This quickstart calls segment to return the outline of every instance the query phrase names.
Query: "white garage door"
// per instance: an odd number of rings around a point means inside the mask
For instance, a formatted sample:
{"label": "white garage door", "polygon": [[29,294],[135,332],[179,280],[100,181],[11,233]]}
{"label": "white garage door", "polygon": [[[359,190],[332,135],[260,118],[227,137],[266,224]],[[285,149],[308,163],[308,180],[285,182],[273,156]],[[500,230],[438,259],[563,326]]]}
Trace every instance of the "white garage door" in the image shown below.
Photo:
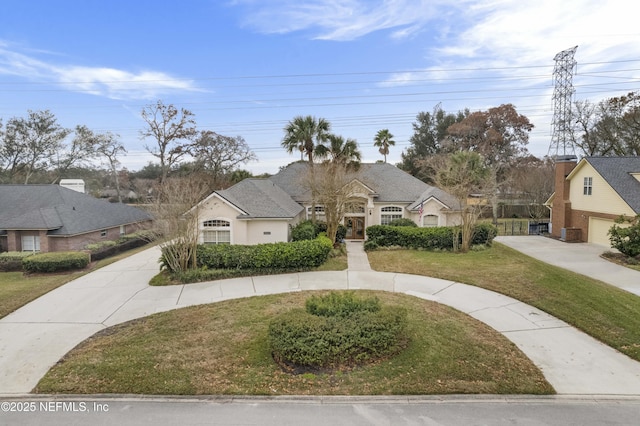
{"label": "white garage door", "polygon": [[609,238],[607,234],[609,230],[614,224],[613,220],[599,218],[589,217],[589,231],[588,242],[591,243],[602,245],[609,247],[611,247]]}

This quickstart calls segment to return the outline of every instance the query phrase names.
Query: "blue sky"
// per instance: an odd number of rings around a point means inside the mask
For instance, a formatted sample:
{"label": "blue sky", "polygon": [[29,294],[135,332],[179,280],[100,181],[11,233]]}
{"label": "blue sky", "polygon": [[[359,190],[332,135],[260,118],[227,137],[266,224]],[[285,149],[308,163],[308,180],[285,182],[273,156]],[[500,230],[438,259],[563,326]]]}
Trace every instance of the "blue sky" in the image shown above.
{"label": "blue sky", "polygon": [[300,156],[287,154],[280,146],[284,125],[296,115],[314,115],[331,121],[334,133],[357,140],[367,162],[383,159],[373,146],[375,132],[388,127],[398,143],[389,156],[390,163],[400,161],[400,152],[408,146],[416,115],[440,103],[447,113],[462,109],[483,110],[510,102],[535,125],[528,150],[541,157],[548,152],[551,130],[554,55],[577,44],[578,71],[573,80],[577,99],[598,100],[640,89],[640,36],[634,11],[627,0],[596,1],[582,0],[430,0],[183,0],[179,1],[123,0],[27,0],[3,2],[0,18],[0,119],[26,115],[28,110],[50,110],[65,128],[83,124],[96,131],[117,133],[129,152],[120,162],[134,171],[153,159],[144,149],[138,133],[146,126],[140,116],[141,109],[159,99],[193,111],[199,128],[231,136],[243,136],[259,160],[244,166],[255,173],[272,173]]}

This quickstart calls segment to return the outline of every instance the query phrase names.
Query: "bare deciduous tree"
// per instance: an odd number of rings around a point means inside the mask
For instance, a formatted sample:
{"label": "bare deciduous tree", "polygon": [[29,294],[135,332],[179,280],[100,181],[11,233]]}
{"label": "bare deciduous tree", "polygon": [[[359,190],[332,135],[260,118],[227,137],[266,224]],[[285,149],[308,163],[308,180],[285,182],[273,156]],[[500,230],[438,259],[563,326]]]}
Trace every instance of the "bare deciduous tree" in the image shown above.
{"label": "bare deciduous tree", "polygon": [[2,153],[10,179],[14,178],[19,174],[24,175],[24,183],[27,184],[34,173],[47,169],[56,163],[57,156],[63,149],[63,141],[71,131],[60,126],[52,113],[48,111],[30,111],[27,118],[14,117],[7,122]]}
{"label": "bare deciduous tree", "polygon": [[327,226],[327,236],[333,242],[335,242],[338,228],[344,217],[346,205],[352,201],[357,194],[357,188],[353,183],[353,175],[349,174],[350,169],[349,166],[341,162],[327,162],[316,164],[314,172],[307,175],[307,184],[315,193],[318,204],[323,206],[325,218]]}
{"label": "bare deciduous tree", "polygon": [[465,252],[469,250],[473,236],[476,222],[481,212],[482,205],[475,203],[470,203],[469,199],[472,194],[483,193],[492,190],[493,180],[490,168],[479,153],[468,151],[459,151],[452,154],[433,156],[426,160],[424,165],[434,171],[434,180],[436,185],[456,198],[460,206],[461,224],[459,230],[461,234],[461,244],[458,248],[459,233],[454,236],[454,250],[459,250]]}
{"label": "bare deciduous tree", "polygon": [[120,163],[117,155],[126,153],[127,151],[120,141],[118,141],[118,136],[110,132],[106,133],[97,135],[97,141],[96,152],[106,158],[108,166],[114,177],[118,200],[121,204],[122,200],[119,175],[117,168]]}
{"label": "bare deciduous tree", "polygon": [[578,128],[573,137],[574,141],[584,154],[590,156],[596,155],[611,156],[631,156],[640,155],[640,92],[631,92],[626,95],[603,100],[596,104],[586,101],[577,101],[574,108],[573,119]]}
{"label": "bare deciduous tree", "polygon": [[223,176],[232,172],[240,165],[256,159],[255,155],[250,149],[245,140],[240,136],[232,137],[220,135],[212,131],[201,131],[194,144],[192,153],[195,158],[196,162],[201,169],[213,177],[213,186],[217,188],[219,182]]}
{"label": "bare deciduous tree", "polygon": [[509,175],[510,188],[512,192],[526,204],[529,217],[536,219],[540,219],[547,216],[548,210],[544,204],[549,198],[553,192],[554,180],[554,164],[550,158],[540,159],[532,156],[524,159],[511,169]]}
{"label": "bare deciduous tree", "polygon": [[185,271],[196,267],[196,259],[195,254],[199,239],[198,229],[199,211],[198,203],[209,193],[207,183],[196,176],[168,178],[164,183],[163,192],[164,202],[155,204],[154,211],[155,224],[164,260],[170,270],[176,272]]}
{"label": "bare deciduous tree", "polygon": [[145,145],[145,149],[159,160],[162,173],[160,179],[161,189],[171,169],[175,165],[185,156],[191,153],[192,142],[197,133],[195,120],[192,112],[183,108],[179,110],[171,104],[166,105],[159,99],[156,104],[145,106],[141,113],[143,119],[147,124],[147,128],[141,132],[142,139],[151,137],[155,140],[156,146]]}

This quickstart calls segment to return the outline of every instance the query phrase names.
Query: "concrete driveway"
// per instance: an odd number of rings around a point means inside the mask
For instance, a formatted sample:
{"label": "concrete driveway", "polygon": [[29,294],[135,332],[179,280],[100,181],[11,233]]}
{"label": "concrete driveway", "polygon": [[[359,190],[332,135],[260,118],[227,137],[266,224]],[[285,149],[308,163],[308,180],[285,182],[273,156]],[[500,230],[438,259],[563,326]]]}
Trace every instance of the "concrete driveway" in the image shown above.
{"label": "concrete driveway", "polygon": [[602,281],[640,296],[640,272],[610,262],[600,257],[608,248],[599,245],[586,243],[566,243],[550,238],[539,236],[507,236],[496,238],[496,241],[546,263],[570,270]]}
{"label": "concrete driveway", "polygon": [[162,311],[244,297],[259,295],[322,289],[367,289],[400,292],[451,306],[491,326],[516,344],[540,369],[559,394],[620,395],[640,395],[640,364],[538,309],[497,293],[460,283],[426,277],[402,274],[368,271],[361,243],[348,243],[350,263],[359,270],[315,272],[241,278],[194,284],[152,288],[146,284],[158,271],[159,249],[154,247],[84,276],[47,294],[0,320],[0,395],[19,395],[29,393],[47,371],[69,350],[96,332],[109,326]]}

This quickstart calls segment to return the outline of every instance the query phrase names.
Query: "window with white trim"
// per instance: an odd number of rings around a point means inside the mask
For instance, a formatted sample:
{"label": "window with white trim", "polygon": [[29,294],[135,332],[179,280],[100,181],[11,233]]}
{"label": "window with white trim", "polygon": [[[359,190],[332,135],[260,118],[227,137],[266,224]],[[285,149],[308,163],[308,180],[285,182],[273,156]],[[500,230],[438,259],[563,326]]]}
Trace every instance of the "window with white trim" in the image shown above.
{"label": "window with white trim", "polygon": [[592,177],[584,177],[583,195],[592,195],[592,183],[593,185]]}
{"label": "window with white trim", "polygon": [[230,236],[231,232],[231,225],[230,221],[219,219],[203,221],[202,224],[202,240],[203,244],[230,244],[231,240]]}
{"label": "window with white trim", "polygon": [[403,217],[403,208],[396,206],[389,206],[381,208],[381,219],[380,221],[381,225],[388,225],[392,220],[399,219]]}
{"label": "window with white trim", "polygon": [[21,240],[22,252],[40,252],[40,236],[28,235],[30,236],[22,236]]}
{"label": "window with white trim", "polygon": [[437,227],[438,225],[438,219],[439,219],[437,215],[424,215],[423,218],[423,227]]}
{"label": "window with white trim", "polygon": [[[316,217],[325,215],[325,210],[324,206],[320,205],[316,205],[315,207]],[[307,219],[311,219],[312,217],[312,210],[311,206],[307,206],[306,211]]]}

